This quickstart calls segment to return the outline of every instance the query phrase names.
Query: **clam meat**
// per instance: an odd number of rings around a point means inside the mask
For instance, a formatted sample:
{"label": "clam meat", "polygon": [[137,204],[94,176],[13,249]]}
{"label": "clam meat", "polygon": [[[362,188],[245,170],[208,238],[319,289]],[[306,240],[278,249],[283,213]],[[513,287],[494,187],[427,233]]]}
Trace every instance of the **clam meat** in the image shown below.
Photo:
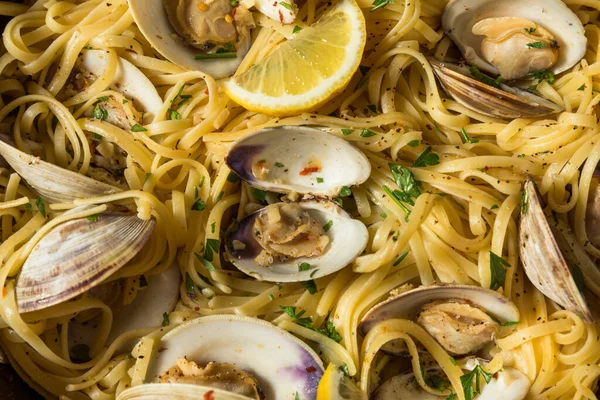
{"label": "clam meat", "polygon": [[[379,322],[394,318],[400,318],[414,320],[420,325],[450,353],[456,355],[462,355],[471,354],[489,343],[494,341],[500,330],[499,322],[515,322],[519,320],[519,311],[511,301],[495,291],[479,287],[462,285],[436,285],[421,287],[402,293],[374,306],[363,318],[359,326],[359,330],[363,336],[367,334],[369,330]],[[384,350],[396,354],[401,354],[404,350],[402,342],[392,342],[385,346]]]}
{"label": "clam meat", "polygon": [[364,223],[354,219],[335,203],[328,201],[303,201],[299,203],[275,203],[255,212],[240,221],[237,227],[228,232],[225,242],[225,246],[229,260],[241,271],[260,280],[279,282],[299,282],[328,275],[339,270],[352,262],[367,247],[368,233]]}

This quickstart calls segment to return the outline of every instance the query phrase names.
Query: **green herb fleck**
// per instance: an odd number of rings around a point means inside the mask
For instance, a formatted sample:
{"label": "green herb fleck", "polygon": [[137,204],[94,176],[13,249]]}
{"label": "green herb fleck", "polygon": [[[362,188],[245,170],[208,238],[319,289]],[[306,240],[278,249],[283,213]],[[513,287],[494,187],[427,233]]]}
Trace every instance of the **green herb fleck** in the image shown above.
{"label": "green herb fleck", "polygon": [[310,278],[313,278],[316,273],[317,273],[319,269],[315,269],[312,273],[311,271]]}
{"label": "green herb fleck", "polygon": [[367,108],[374,113],[378,112],[377,111],[377,106],[373,104],[369,104],[368,103]]}
{"label": "green herb fleck", "polygon": [[237,52],[222,52],[220,53],[204,54],[202,53],[194,55],[196,60],[209,59],[220,59],[233,58],[237,58]]}
{"label": "green herb fleck", "polygon": [[211,225],[211,233],[215,233],[216,226],[216,222],[213,222]]}
{"label": "green herb fleck", "polygon": [[206,205],[204,201],[201,199],[197,199],[192,206],[192,210],[199,211],[203,211],[205,208],[206,210]]}
{"label": "green herb fleck", "polygon": [[450,360],[453,365],[456,366],[458,365],[455,359],[451,356],[450,355]]}
{"label": "green herb fleck", "polygon": [[90,50],[94,49],[93,48],[91,45],[87,45],[83,47],[83,49]]}
{"label": "green herb fleck", "polygon": [[267,191],[262,190],[255,188],[253,188],[252,193],[252,195],[262,203],[266,203],[266,197]]}
{"label": "green herb fleck", "polygon": [[373,7],[370,10],[370,12],[373,12],[381,8],[385,7],[389,4],[394,4],[394,0],[374,0],[372,4]]}
{"label": "green herb fleck", "polygon": [[528,43],[525,45],[529,48],[530,48],[540,49],[545,48],[549,46],[545,43],[540,41],[536,42]]}
{"label": "green herb fleck", "polygon": [[217,202],[221,200],[223,198],[224,192],[225,191],[221,191],[217,197],[216,200]]}
{"label": "green herb fleck", "polygon": [[103,139],[104,138],[100,135],[96,133],[92,133],[92,139],[95,141],[102,141]]}
{"label": "green herb fleck", "polygon": [[526,215],[528,211],[529,206],[528,201],[529,203],[528,195],[526,190],[524,190],[521,196],[520,206],[522,215]]}
{"label": "green herb fleck", "polygon": [[315,282],[313,281],[315,280],[310,280],[306,281],[302,281],[301,283],[304,287],[311,295],[316,293],[318,290]]}
{"label": "green herb fleck", "polygon": [[284,167],[284,164],[280,163],[281,162],[276,162],[275,165],[276,167],[280,168]]}
{"label": "green herb fleck", "polygon": [[181,115],[177,111],[169,109],[170,110],[167,110],[168,115],[170,120],[179,120],[181,119]]}
{"label": "green herb fleck", "polygon": [[343,186],[341,190],[339,195],[342,197],[347,197],[352,195],[352,193],[351,189],[347,186]]}
{"label": "green herb fleck", "polygon": [[284,2],[281,1],[277,4],[279,4],[285,8],[289,10],[293,11],[293,6],[291,4]]}
{"label": "green herb fleck", "polygon": [[389,163],[388,165],[392,173],[394,181],[398,186],[401,190],[407,193],[413,197],[418,197],[421,193],[419,189],[420,182],[415,179],[411,171],[407,168],[403,166],[397,164]]}
{"label": "green herb fleck", "polygon": [[524,28],[525,32],[529,33],[530,34],[534,33],[536,31],[536,27],[531,27],[533,28]]}
{"label": "green herb fleck", "polygon": [[328,320],[325,324],[325,328],[319,329],[319,333],[320,332],[328,337],[338,343],[341,342],[342,338],[340,334],[337,331],[335,326],[332,322]]}
{"label": "green herb fleck", "polygon": [[504,323],[502,322],[492,314],[486,312],[486,313],[494,322],[503,327],[512,326],[516,325],[520,323],[519,321],[509,321]]}
{"label": "green herb fleck", "polygon": [[169,318],[169,314],[166,312],[164,312],[163,315],[163,319],[162,326],[165,327],[169,325],[170,323]]}
{"label": "green herb fleck", "polygon": [[344,136],[350,135],[350,134],[354,132],[354,130],[350,129],[343,129],[341,130]]}
{"label": "green herb fleck", "polygon": [[339,370],[343,372],[346,377],[350,377],[348,367],[346,363],[343,364],[343,365],[339,367]]}
{"label": "green herb fleck", "polygon": [[231,183],[236,183],[241,180],[240,179],[239,176],[232,171],[228,174],[227,179],[227,181]]}
{"label": "green herb fleck", "polygon": [[408,142],[408,146],[412,147],[414,148],[419,146],[420,144],[420,140],[412,140]]}
{"label": "green herb fleck", "polygon": [[500,207],[496,204],[495,204],[491,206],[490,210],[498,209]]}
{"label": "green herb fleck", "polygon": [[269,294],[268,296],[271,301],[273,301],[275,298],[273,294]]}
{"label": "green herb fleck", "polygon": [[106,120],[108,117],[108,111],[99,105],[96,105],[94,109],[92,114],[92,118],[102,120]]}
{"label": "green herb fleck", "polygon": [[109,100],[109,97],[107,96],[100,96],[102,97],[98,97],[97,100],[97,101],[101,102],[105,102]]}
{"label": "green herb fleck", "polygon": [[432,152],[432,147],[430,146],[413,162],[412,167],[422,167],[433,166],[439,164],[439,156],[435,153]]}
{"label": "green herb fleck", "polygon": [[511,266],[506,260],[492,252],[490,252],[490,259],[491,281],[490,287],[492,290],[496,290],[503,286],[506,278],[506,272],[504,267],[510,268]]}
{"label": "green herb fleck", "polygon": [[95,222],[98,221],[99,216],[98,214],[94,214],[89,216],[88,215],[87,220],[91,222]]}
{"label": "green herb fleck", "polygon": [[212,263],[213,259],[213,252],[218,254],[219,253],[220,245],[220,241],[217,239],[207,239],[204,254],[204,258]]}
{"label": "green herb fleck", "polygon": [[479,141],[479,139],[475,138],[470,138],[465,129],[463,128],[462,127],[460,133],[465,144],[466,143],[472,143],[470,144],[478,143]]}
{"label": "green herb fleck", "polygon": [[308,263],[304,262],[298,265],[298,267],[299,271],[306,271],[310,269],[311,265]]}
{"label": "green herb fleck", "polygon": [[362,137],[371,137],[376,135],[375,133],[367,129],[363,129],[360,135]]}
{"label": "green herb fleck", "polygon": [[31,203],[27,203],[24,205],[27,211],[30,212],[32,211],[32,207]]}
{"label": "green herb fleck", "polygon": [[398,265],[407,257],[408,253],[409,252],[405,252],[394,262],[393,266],[397,266]]}
{"label": "green herb fleck", "polygon": [[148,286],[148,283],[146,277],[144,275],[140,275],[139,278],[139,289],[144,288]]}
{"label": "green herb fleck", "polygon": [[487,85],[494,87],[498,89],[502,89],[501,88],[500,84],[503,80],[502,76],[495,79],[494,79],[483,73],[474,65],[470,66],[469,70],[472,76],[477,80]]}
{"label": "green herb fleck", "polygon": [[330,230],[333,225],[333,221],[329,220],[327,224],[323,226],[324,231],[327,232]]}
{"label": "green herb fleck", "polygon": [[292,33],[295,34],[301,31],[303,29],[299,26],[297,25],[295,26],[294,27]]}
{"label": "green herb fleck", "polygon": [[132,126],[131,131],[134,132],[146,132],[147,130],[146,128],[138,124],[136,124]]}
{"label": "green herb fleck", "polygon": [[197,296],[195,290],[195,286],[193,281],[190,275],[186,271],[186,290],[187,294],[191,299],[196,300]]}
{"label": "green herb fleck", "polygon": [[196,253],[194,253],[197,258],[204,266],[209,272],[215,271],[215,268],[213,264],[209,261],[200,255]]}
{"label": "green herb fleck", "polygon": [[407,221],[408,222],[411,212],[402,202],[398,196],[398,194],[402,194],[401,192],[397,191],[392,192],[385,184],[382,188],[387,195],[404,211],[405,215],[405,221]]}
{"label": "green herb fleck", "polygon": [[44,218],[46,218],[46,210],[44,201],[42,197],[38,197],[35,204],[37,208]]}
{"label": "green herb fleck", "polygon": [[550,84],[554,84],[556,79],[555,76],[552,71],[548,70],[541,70],[543,71],[538,71],[527,74],[532,77],[537,81],[534,85],[530,86],[530,89],[535,90],[541,82],[545,80]]}
{"label": "green herb fleck", "polygon": [[[479,364],[477,367],[468,373],[461,376],[461,384],[463,389],[465,400],[473,400],[476,394],[481,392],[480,387],[480,375],[483,376],[486,383],[490,382],[494,374],[486,373]],[[475,379],[475,389],[473,385]]]}
{"label": "green herb fleck", "polygon": [[320,177],[317,177],[316,179],[317,183],[323,183],[324,181],[324,179]]}

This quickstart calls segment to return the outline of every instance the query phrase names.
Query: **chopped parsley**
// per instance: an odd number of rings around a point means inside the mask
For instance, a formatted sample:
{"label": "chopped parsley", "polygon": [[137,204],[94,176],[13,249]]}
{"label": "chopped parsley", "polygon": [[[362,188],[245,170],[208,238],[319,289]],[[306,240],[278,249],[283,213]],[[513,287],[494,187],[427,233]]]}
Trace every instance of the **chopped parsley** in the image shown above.
{"label": "chopped parsley", "polygon": [[352,195],[352,191],[351,190],[348,186],[343,186],[341,190],[339,195],[342,197],[347,197]]}
{"label": "chopped parsley", "polygon": [[[481,392],[480,375],[483,376],[486,383],[490,382],[494,374],[488,373],[479,365],[468,373],[463,375],[460,379],[464,394],[465,400],[473,400],[476,395]],[[473,386],[475,380],[475,389]]]}
{"label": "chopped parsley", "polygon": [[102,141],[103,139],[104,138],[100,135],[96,133],[92,133],[92,139],[95,141]]}
{"label": "chopped parsley", "polygon": [[474,144],[479,142],[479,139],[475,138],[470,138],[468,134],[464,128],[461,128],[461,129],[460,133],[465,144],[468,143]]}
{"label": "chopped parsley", "polygon": [[152,173],[146,173],[145,175],[144,184],[152,175]]}
{"label": "chopped parsley", "polygon": [[315,280],[307,280],[309,281],[304,281],[300,282],[304,287],[311,295],[317,293],[318,290],[315,282],[313,281]]}
{"label": "chopped parsley", "polygon": [[235,46],[230,42],[226,42],[223,48],[225,52],[235,52],[236,50]]}
{"label": "chopped parsley", "polygon": [[205,208],[206,210],[206,205],[204,201],[201,199],[197,199],[192,206],[192,210],[199,211],[203,211]]}
{"label": "chopped parsley", "polygon": [[220,245],[220,241],[217,239],[207,239],[204,254],[204,258],[212,263],[213,259],[213,252],[218,254],[219,253]]}
{"label": "chopped parsley", "polygon": [[537,42],[527,43],[526,46],[531,49],[531,48],[540,49],[548,47],[549,46],[545,43],[540,41]]}
{"label": "chopped parsley", "polygon": [[235,7],[239,5],[239,1],[237,0],[230,0],[231,7]]}
{"label": "chopped parsley", "polygon": [[343,365],[339,367],[339,370],[343,372],[346,377],[349,377],[349,372],[348,367],[346,363],[343,364]]}
{"label": "chopped parsley", "polygon": [[139,289],[144,288],[148,286],[148,283],[146,277],[144,275],[140,275],[139,278]]}
{"label": "chopped parsley", "polygon": [[506,260],[492,252],[490,252],[490,260],[491,282],[490,287],[492,290],[496,290],[503,286],[506,278],[506,272],[504,267],[510,268],[512,266]]}
{"label": "chopped parsley", "polygon": [[528,201],[529,203],[528,195],[526,190],[524,190],[521,196],[520,209],[521,207],[521,214],[523,215],[527,214],[529,206]]}
{"label": "chopped parsley", "polygon": [[435,153],[432,152],[432,148],[430,145],[412,164],[413,167],[422,167],[433,166],[439,164],[439,156]]}
{"label": "chopped parsley", "polygon": [[217,195],[216,201],[220,201],[223,197],[224,193],[224,191],[221,191],[218,196]]}
{"label": "chopped parsley", "polygon": [[387,6],[389,4],[394,4],[394,0],[374,0],[372,4],[373,7],[370,10],[370,12],[373,12],[381,8],[383,8]]}
{"label": "chopped parsley", "polygon": [[571,269],[571,272],[576,285],[579,290],[579,291],[583,291],[584,287],[585,289],[584,275],[581,269],[578,265],[573,265]]}
{"label": "chopped parsley", "polygon": [[[411,212],[402,202],[401,197],[401,195],[406,195],[406,193],[401,192],[397,190],[392,191],[385,185],[383,185],[383,189],[386,194],[404,211],[405,215],[405,221],[407,221],[408,222]],[[407,198],[410,200],[410,197]]]}
{"label": "chopped parsley", "polygon": [[455,359],[451,356],[450,355],[450,360],[453,365],[456,366],[458,365]]}
{"label": "chopped parsley", "polygon": [[46,210],[44,201],[42,197],[38,197],[35,204],[37,208],[44,218],[46,218]]}
{"label": "chopped parsley", "polygon": [[301,271],[306,271],[310,269],[311,265],[308,263],[304,262],[298,265],[298,270]]}
{"label": "chopped parsley", "polygon": [[137,124],[136,124],[132,126],[131,131],[134,132],[146,132],[147,130],[146,128],[141,125]]}
{"label": "chopped parsley", "polygon": [[170,324],[168,312],[164,312],[163,315],[163,319],[162,326],[165,327],[169,325]]}
{"label": "chopped parsley", "polygon": [[531,27],[533,28],[524,28],[525,32],[529,33],[530,34],[534,33],[536,31],[536,27]]}
{"label": "chopped parsley", "polygon": [[325,328],[320,329],[319,331],[327,336],[331,339],[338,343],[341,342],[342,338],[340,334],[337,331],[335,326],[331,321],[327,320],[325,323]]}
{"label": "chopped parsley", "polygon": [[315,274],[319,271],[319,269],[315,269],[312,273],[311,271],[310,278],[313,278]]}
{"label": "chopped parsley", "polygon": [[320,177],[317,177],[316,179],[317,183],[323,183],[324,181],[324,179]]}
{"label": "chopped parsley", "polygon": [[477,80],[485,84],[496,88],[501,89],[500,85],[504,78],[500,77],[494,79],[483,73],[474,65],[469,67],[470,74]]}
{"label": "chopped parsley", "polygon": [[531,88],[529,89],[535,90],[542,81],[546,80],[550,85],[554,84],[556,79],[555,76],[552,71],[548,70],[541,70],[543,71],[538,71],[530,73],[528,75],[534,78],[537,82],[529,87]]}
{"label": "chopped parsley", "polygon": [[195,255],[197,258],[204,266],[209,272],[215,271],[215,268],[213,264],[200,255],[196,253],[195,254]]}
{"label": "chopped parsley", "polygon": [[412,140],[408,142],[408,146],[412,147],[415,148],[413,147],[418,147],[420,144],[420,140]]}
{"label": "chopped parsley", "polygon": [[509,321],[504,323],[502,322],[497,318],[493,315],[489,313],[486,313],[494,322],[503,327],[512,326],[516,325],[520,323],[519,321]]}
{"label": "chopped parsley", "polygon": [[211,233],[215,233],[216,226],[216,222],[213,222],[211,225]]}
{"label": "chopped parsley", "polygon": [[299,26],[297,25],[295,26],[294,27],[292,33],[295,34],[301,31],[303,29]]}
{"label": "chopped parsley", "polygon": [[237,58],[237,52],[220,52],[222,53],[203,54],[205,53],[196,54],[195,57],[196,60],[209,59],[220,59],[233,58]]}
{"label": "chopped parsley", "polygon": [[92,118],[102,120],[106,120],[108,117],[108,111],[99,105],[96,105],[94,109],[92,114]]}
{"label": "chopped parsley", "polygon": [[228,174],[227,179],[227,181],[231,183],[236,183],[240,180],[239,176],[232,171]]}
{"label": "chopped parsley", "polygon": [[369,104],[368,103],[367,108],[374,113],[377,113],[377,106],[373,104]]}
{"label": "chopped parsley", "polygon": [[94,214],[89,216],[88,215],[87,220],[91,222],[95,222],[98,221],[99,216],[98,214]]}
{"label": "chopped parsley", "polygon": [[341,130],[343,135],[345,136],[349,135],[355,131],[352,129],[343,129]]}
{"label": "chopped parsley", "polygon": [[306,311],[304,310],[297,312],[295,306],[280,306],[281,310],[289,316],[298,324],[304,327],[315,330],[312,323],[312,319],[309,317],[302,317]]}
{"label": "chopped parsley", "polygon": [[333,225],[333,221],[330,220],[327,224],[323,226],[324,231],[327,232],[330,230]]}
{"label": "chopped parsley", "polygon": [[376,135],[375,133],[367,129],[363,129],[360,135],[362,137],[371,137]]}
{"label": "chopped parsley", "polygon": [[83,49],[90,50],[94,49],[93,48],[91,45],[87,45],[83,47]]}
{"label": "chopped parsley", "polygon": [[186,271],[186,282],[185,280],[186,286],[186,287],[187,296],[196,301],[197,297],[195,290],[195,286],[193,281],[190,275]]}
{"label": "chopped parsley", "polygon": [[426,384],[430,387],[441,392],[445,390],[446,386],[445,387],[446,382],[443,377],[440,376],[436,374],[428,374],[426,370],[422,366],[421,370],[422,376]]}
{"label": "chopped parsley", "polygon": [[273,294],[269,294],[268,296],[271,301],[273,301],[275,298]]}
{"label": "chopped parsley", "polygon": [[393,266],[397,266],[398,265],[408,256],[408,252],[404,252],[394,263]]}
{"label": "chopped parsley", "polygon": [[394,181],[398,186],[401,190],[407,193],[413,197],[418,197],[421,193],[419,188],[421,183],[415,179],[411,171],[407,168],[398,164],[390,163],[388,165],[392,173]]}
{"label": "chopped parsley", "polygon": [[266,197],[267,191],[262,190],[255,188],[253,188],[252,193],[253,196],[261,202],[264,203],[266,203]]}
{"label": "chopped parsley", "polygon": [[98,97],[97,100],[97,101],[101,102],[105,102],[109,100],[109,97],[107,96],[100,96],[102,97]]}
{"label": "chopped parsley", "polygon": [[180,113],[174,110],[170,109],[168,110],[167,111],[168,115],[170,120],[180,120],[181,118],[181,117]]}
{"label": "chopped parsley", "polygon": [[275,166],[279,168],[283,168],[284,166],[284,164],[277,162],[276,161]]}
{"label": "chopped parsley", "polygon": [[500,207],[496,204],[495,204],[491,206],[490,210],[498,209]]}
{"label": "chopped parsley", "polygon": [[290,4],[282,1],[281,0],[278,4],[287,9],[293,11],[293,6]]}

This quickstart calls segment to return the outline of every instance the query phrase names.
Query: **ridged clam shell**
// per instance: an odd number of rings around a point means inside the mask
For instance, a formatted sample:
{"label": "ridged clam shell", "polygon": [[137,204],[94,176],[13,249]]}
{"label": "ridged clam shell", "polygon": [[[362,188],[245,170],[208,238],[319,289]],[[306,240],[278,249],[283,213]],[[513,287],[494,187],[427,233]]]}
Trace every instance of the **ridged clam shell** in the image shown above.
{"label": "ridged clam shell", "polygon": [[[253,237],[252,230],[255,220],[265,209],[261,209],[241,220],[236,230],[228,232],[225,242],[225,247],[230,260],[241,271],[259,280],[275,282],[299,282],[322,277],[334,273],[348,265],[363,251],[367,244],[368,238],[368,232],[366,226],[360,221],[354,219],[340,207],[330,201],[304,201],[297,204],[323,226],[331,221],[332,225],[325,234],[329,236],[330,242],[321,256],[296,258],[263,266],[256,263],[254,259],[260,254],[262,248]],[[246,245],[243,250],[234,250],[233,240],[240,241]],[[310,264],[310,269],[303,271],[299,271],[298,265],[304,262]]]}
{"label": "ridged clam shell", "polygon": [[0,154],[19,175],[37,192],[45,199],[51,203],[69,202],[79,198],[96,197],[121,192],[121,189],[98,181],[78,173],[62,168],[21,151],[1,140],[0,141]]}
{"label": "ridged clam shell", "polygon": [[[593,317],[583,295],[578,288],[569,267],[557,242],[556,237],[560,237],[561,233],[558,229],[553,229],[543,211],[544,205],[533,180],[529,177],[526,181],[524,189],[526,198],[526,204],[521,215],[519,232],[521,261],[528,277],[535,287],[547,297],[567,309],[577,313],[587,322],[593,322]],[[561,237],[560,241],[567,245],[566,239]],[[578,252],[577,257],[582,255]]]}
{"label": "ridged clam shell", "polygon": [[470,109],[488,116],[501,119],[534,118],[550,115],[563,111],[561,107],[550,101],[523,90],[501,84],[502,90],[485,84],[458,71],[459,67],[448,63],[444,63],[431,59],[430,62],[433,70],[445,91],[457,102]]}
{"label": "ridged clam shell", "polygon": [[249,397],[214,388],[192,384],[172,383],[151,383],[130,388],[122,392],[117,398],[117,400],[205,400],[209,399],[216,400],[254,400]]}
{"label": "ridged clam shell", "polygon": [[95,222],[84,218],[68,221],[53,228],[34,248],[22,267],[17,283],[16,289],[18,309],[21,313],[39,310],[68,300],[86,291],[104,280],[128,262],[138,253],[149,238],[155,226],[155,220],[144,221],[132,215],[112,213],[102,213]]}
{"label": "ridged clam shell", "polygon": [[255,318],[232,315],[215,315],[191,320],[170,331],[154,344],[154,349],[150,359],[145,380],[149,382],[158,382],[160,374],[175,365],[178,358],[184,357],[203,366],[212,361],[220,363],[230,363],[247,372],[257,379],[266,399],[294,399],[297,392],[299,399],[315,399],[318,385],[324,372],[322,362],[317,354],[306,344],[289,333],[268,322]]}

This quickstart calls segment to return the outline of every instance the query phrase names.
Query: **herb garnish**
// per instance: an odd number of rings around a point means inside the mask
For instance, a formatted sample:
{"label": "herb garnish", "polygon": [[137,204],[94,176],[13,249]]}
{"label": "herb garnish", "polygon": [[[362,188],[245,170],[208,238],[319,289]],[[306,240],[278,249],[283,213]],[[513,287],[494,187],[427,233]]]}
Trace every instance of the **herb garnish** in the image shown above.
{"label": "herb garnish", "polygon": [[394,263],[393,266],[397,266],[398,265],[408,256],[408,252],[404,252]]}
{"label": "herb garnish", "polygon": [[521,196],[520,209],[521,207],[521,214],[523,215],[527,214],[529,205],[528,202],[529,201],[527,192],[528,191],[524,190]]}
{"label": "herb garnish", "polygon": [[186,271],[186,282],[185,280],[186,286],[186,287],[187,296],[196,301],[197,297],[195,290],[195,286],[193,281],[190,275]]}
{"label": "herb garnish", "polygon": [[[476,394],[477,393],[481,393],[480,379],[480,375],[482,375],[486,383],[490,382],[493,376],[493,374],[485,372],[480,365],[476,365],[478,366],[468,373],[463,375],[460,379],[464,394],[466,400],[473,400]],[[475,388],[473,388],[473,382],[475,379]]]}
{"label": "herb garnish", "polygon": [[109,100],[109,97],[107,96],[100,96],[102,97],[98,97],[97,100],[97,101],[101,102],[105,102]]}
{"label": "herb garnish", "polygon": [[266,203],[266,197],[267,191],[265,191],[255,188],[253,188],[252,193],[253,196],[261,202],[264,203]]}
{"label": "herb garnish", "polygon": [[99,105],[96,105],[94,109],[92,114],[92,118],[102,120],[106,120],[108,117],[108,111]]}
{"label": "herb garnish", "polygon": [[214,223],[211,223],[211,233],[215,233],[216,227],[216,222],[212,222]]}
{"label": "herb garnish", "polygon": [[412,147],[415,148],[413,147],[418,147],[420,144],[420,140],[412,140],[408,142],[408,146]]}
{"label": "herb garnish", "polygon": [[306,271],[310,269],[311,265],[308,263],[304,262],[298,265],[298,270],[301,271]]}
{"label": "herb garnish", "polygon": [[461,129],[460,133],[465,144],[468,143],[474,144],[479,142],[479,139],[475,138],[470,138],[468,134],[464,128],[461,128]]}
{"label": "herb garnish", "polygon": [[432,147],[430,146],[413,162],[412,167],[422,167],[433,166],[439,164],[439,156],[435,153],[432,152]]}
{"label": "herb garnish", "polygon": [[180,113],[174,110],[171,109],[167,110],[167,111],[170,120],[180,120],[181,118],[181,117]]}
{"label": "herb garnish", "polygon": [[534,33],[536,31],[536,27],[531,27],[533,28],[524,28],[525,32],[529,33],[530,34]]}
{"label": "herb garnish", "polygon": [[360,135],[362,137],[371,137],[376,135],[375,133],[367,129],[363,129]]}
{"label": "herb garnish", "polygon": [[98,221],[99,216],[98,214],[94,214],[89,216],[88,215],[87,220],[91,222],[95,222]]}
{"label": "herb garnish", "polygon": [[212,263],[213,259],[213,252],[218,254],[219,252],[220,247],[220,243],[218,239],[207,239],[205,248],[204,253],[204,258]]}
{"label": "herb garnish", "polygon": [[326,225],[323,226],[324,231],[327,232],[330,230],[333,225],[333,221],[329,220],[331,221],[328,221]]}
{"label": "herb garnish", "polygon": [[136,124],[132,126],[131,131],[134,132],[146,132],[147,130],[146,128],[138,124]]}
{"label": "herb garnish", "polygon": [[168,312],[164,312],[163,315],[163,319],[162,326],[165,327],[169,325],[170,324]]}
{"label": "herb garnish", "polygon": [[293,11],[293,6],[288,3],[280,1],[278,4],[289,10]]}
{"label": "herb garnish", "polygon": [[346,377],[349,377],[349,372],[348,367],[346,363],[343,364],[343,365],[339,367],[339,370],[343,372]]}
{"label": "herb garnish", "polygon": [[509,321],[504,323],[502,322],[497,318],[493,315],[489,313],[486,313],[493,321],[502,327],[514,326],[520,323],[520,321]]}
{"label": "herb garnish", "polygon": [[300,282],[304,287],[311,295],[316,293],[318,290],[315,282],[313,281],[315,280],[307,280],[309,281],[304,281]]}
{"label": "herb garnish", "polygon": [[441,392],[445,390],[446,389],[445,384],[446,383],[444,379],[440,376],[436,374],[431,374],[433,375],[428,374],[425,368],[421,367],[421,370],[422,376],[426,384],[430,387]]}
{"label": "herb garnish", "polygon": [[533,78],[538,81],[533,85],[532,84],[529,89],[536,90],[540,83],[545,80],[551,85],[555,83],[556,78],[552,71],[548,70],[541,70],[543,71],[538,71],[529,73],[528,75],[533,77]]}
{"label": "herb garnish", "polygon": [[394,0],[374,0],[372,4],[373,7],[370,10],[370,12],[373,12],[381,8],[385,7],[389,4],[394,4]]}
{"label": "herb garnish", "polygon": [[353,194],[351,190],[348,186],[343,186],[341,190],[339,195],[342,197],[347,197]]}
{"label": "herb garnish", "polygon": [[350,129],[343,129],[341,130],[343,135],[346,136],[354,132],[354,130]]}
{"label": "herb garnish", "polygon": [[203,211],[205,208],[206,210],[206,205],[204,201],[201,199],[197,199],[192,206],[192,210],[199,211]]}
{"label": "herb garnish", "polygon": [[195,57],[196,60],[209,59],[220,59],[233,58],[237,58],[237,52],[221,52],[223,53],[202,54],[196,54]]}
{"label": "herb garnish", "polygon": [[280,168],[284,167],[284,164],[277,162],[275,164],[276,167]]}
{"label": "herb garnish", "polygon": [[139,289],[144,288],[148,286],[148,283],[146,277],[144,275],[140,275],[139,278]]}
{"label": "herb garnish", "polygon": [[309,317],[302,317],[307,311],[303,310],[296,312],[297,307],[293,306],[280,306],[281,310],[293,319],[294,322],[304,327],[320,333],[339,343],[342,339],[341,335],[337,331],[334,324],[330,321],[326,321],[325,328],[316,328],[313,324],[313,320]]}
{"label": "herb garnish", "polygon": [[320,177],[318,177],[316,179],[318,184],[319,183],[323,183],[324,181],[324,179]]}
{"label": "herb garnish", "polygon": [[421,183],[415,179],[411,171],[407,168],[398,164],[390,163],[388,165],[392,173],[394,181],[398,186],[401,190],[407,193],[413,197],[418,197],[421,193],[419,189]]}
{"label": "herb garnish", "polygon": [[46,218],[46,210],[44,201],[42,197],[38,197],[35,204],[37,208],[44,218]]}
{"label": "herb garnish", "polygon": [[490,86],[492,86],[498,89],[501,89],[500,83],[504,80],[503,79],[500,75],[498,78],[494,79],[483,73],[474,65],[473,65],[469,67],[469,70],[472,76],[477,80],[481,82]]}
{"label": "herb garnish", "polygon": [[540,41],[537,42],[527,43],[527,47],[530,48],[540,49],[548,47],[549,46],[545,43]]}
{"label": "herb garnish", "polygon": [[498,209],[500,207],[496,204],[495,204],[491,206],[490,210]]}
{"label": "herb garnish", "polygon": [[504,267],[510,268],[512,266],[506,260],[492,252],[490,252],[490,260],[491,280],[490,287],[492,290],[496,290],[504,285],[506,277],[506,272]]}
{"label": "herb garnish", "polygon": [[295,26],[294,27],[292,33],[295,34],[301,31],[303,29],[299,26],[297,25]]}
{"label": "herb garnish", "polygon": [[194,253],[197,258],[204,266],[209,272],[215,271],[215,267],[214,266],[211,262],[207,260],[203,257],[196,253]]}

